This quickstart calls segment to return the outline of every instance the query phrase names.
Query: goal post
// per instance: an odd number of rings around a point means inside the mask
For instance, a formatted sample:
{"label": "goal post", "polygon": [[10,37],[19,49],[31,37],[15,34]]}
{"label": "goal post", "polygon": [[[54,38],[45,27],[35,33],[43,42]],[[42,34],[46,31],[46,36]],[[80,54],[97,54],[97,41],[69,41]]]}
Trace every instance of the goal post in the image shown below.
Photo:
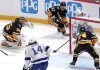
{"label": "goal post", "polygon": [[[75,44],[73,42],[76,40],[74,36],[75,35],[75,31],[76,31],[76,34],[78,33],[78,27],[79,25],[86,25],[86,26],[89,26],[91,28],[90,31],[93,31],[96,35],[98,35],[97,37],[99,36],[99,33],[100,33],[100,19],[96,19],[96,18],[90,18],[90,17],[71,17],[69,18],[69,32],[70,32],[69,53],[72,54],[75,47]],[[92,30],[93,29],[93,30]],[[76,35],[77,36],[77,35]],[[73,40],[74,40],[74,41]]]}

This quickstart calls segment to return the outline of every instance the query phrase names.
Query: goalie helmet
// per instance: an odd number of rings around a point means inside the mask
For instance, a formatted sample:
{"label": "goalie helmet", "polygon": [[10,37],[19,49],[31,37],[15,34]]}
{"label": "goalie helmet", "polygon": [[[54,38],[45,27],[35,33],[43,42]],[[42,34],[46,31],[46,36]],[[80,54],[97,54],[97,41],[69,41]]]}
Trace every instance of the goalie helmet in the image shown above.
{"label": "goalie helmet", "polygon": [[20,17],[15,19],[15,23],[18,23],[25,24],[27,21],[25,17]]}

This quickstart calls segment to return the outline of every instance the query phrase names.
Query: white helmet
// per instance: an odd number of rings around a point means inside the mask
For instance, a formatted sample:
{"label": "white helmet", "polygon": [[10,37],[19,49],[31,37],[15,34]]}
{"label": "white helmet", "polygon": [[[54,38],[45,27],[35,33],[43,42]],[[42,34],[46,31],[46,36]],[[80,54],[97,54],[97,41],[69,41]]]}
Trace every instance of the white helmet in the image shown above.
{"label": "white helmet", "polygon": [[33,38],[30,38],[28,44],[36,42],[37,41]]}
{"label": "white helmet", "polygon": [[76,16],[78,16],[82,14],[83,13],[81,9],[77,9],[76,14]]}

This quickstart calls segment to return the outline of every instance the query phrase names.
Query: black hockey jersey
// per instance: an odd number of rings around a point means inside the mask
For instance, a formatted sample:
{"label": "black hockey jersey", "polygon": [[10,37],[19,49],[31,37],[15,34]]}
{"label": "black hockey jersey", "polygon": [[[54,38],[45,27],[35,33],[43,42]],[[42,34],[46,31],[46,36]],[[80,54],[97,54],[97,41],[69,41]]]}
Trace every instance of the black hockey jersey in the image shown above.
{"label": "black hockey jersey", "polygon": [[13,33],[20,34],[22,28],[22,24],[13,22],[9,24],[8,24],[5,26],[3,32],[4,30],[4,33],[11,35],[12,35]]}
{"label": "black hockey jersey", "polygon": [[80,33],[77,38],[77,43],[81,44],[92,43],[93,40],[98,38],[96,36],[96,35],[88,31],[85,32],[81,33]]}
{"label": "black hockey jersey", "polygon": [[54,17],[59,18],[59,16],[63,18],[67,17],[66,16],[67,10],[66,9],[63,11],[61,11],[60,6],[56,6],[53,8],[49,8],[49,12],[50,10],[52,12],[52,16],[56,16]]}

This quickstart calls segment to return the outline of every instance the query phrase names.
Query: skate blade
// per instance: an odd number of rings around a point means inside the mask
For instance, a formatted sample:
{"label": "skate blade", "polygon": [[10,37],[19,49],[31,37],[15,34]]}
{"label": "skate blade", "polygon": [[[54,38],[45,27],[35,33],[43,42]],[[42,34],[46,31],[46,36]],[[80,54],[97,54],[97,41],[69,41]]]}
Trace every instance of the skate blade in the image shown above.
{"label": "skate blade", "polygon": [[76,66],[74,65],[70,65],[71,68],[74,68]]}

